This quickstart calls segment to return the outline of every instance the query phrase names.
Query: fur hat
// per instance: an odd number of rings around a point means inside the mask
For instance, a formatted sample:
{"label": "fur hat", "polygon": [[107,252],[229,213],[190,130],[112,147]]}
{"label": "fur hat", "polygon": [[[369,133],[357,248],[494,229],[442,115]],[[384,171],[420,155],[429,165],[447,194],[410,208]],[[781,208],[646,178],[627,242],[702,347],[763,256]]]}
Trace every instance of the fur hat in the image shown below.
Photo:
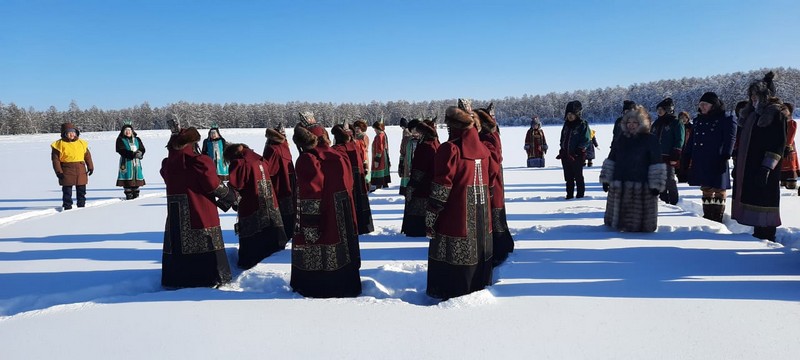
{"label": "fur hat", "polygon": [[265,132],[265,137],[270,141],[276,143],[282,143],[286,140],[285,135],[280,133],[279,131],[275,129],[267,128]]}
{"label": "fur hat", "polygon": [[402,128],[407,128],[408,124],[407,118],[401,117],[399,125]]}
{"label": "fur hat", "polygon": [[245,144],[236,143],[227,145],[223,152],[223,157],[226,161],[230,163],[235,159],[242,158],[244,150],[250,148]]}
{"label": "fur hat", "polygon": [[294,129],[293,141],[299,148],[307,150],[316,147],[318,142],[318,137],[308,130],[299,124],[297,124]]}
{"label": "fur hat", "polygon": [[649,114],[645,108],[641,105],[637,105],[632,111],[627,112],[623,117],[622,121],[624,125],[622,129],[623,134],[631,135],[632,133],[628,130],[626,122],[633,119],[638,120],[640,124],[639,128],[635,132],[639,134],[644,133],[650,133],[651,125],[651,119]]}
{"label": "fur hat", "polygon": [[719,98],[715,92],[705,92],[701,97],[699,101],[700,102],[705,102],[711,104],[715,108],[721,106],[721,102]]}
{"label": "fur hat", "polygon": [[418,119],[413,119],[409,121],[407,125],[407,129],[411,130],[413,129],[421,123],[422,122]]}
{"label": "fur hat", "polygon": [[175,148],[181,148],[186,145],[197,142],[201,140],[201,136],[197,129],[193,127],[190,127],[185,129],[181,129],[178,134],[173,137],[172,142],[172,146]]}
{"label": "fur hat", "polygon": [[61,126],[61,136],[62,138],[66,138],[66,133],[70,131],[74,131],[76,135],[76,138],[80,136],[80,132],[78,128],[72,123],[70,122],[66,122],[68,123],[62,123]]}
{"label": "fur hat", "polygon": [[626,111],[635,109],[637,104],[634,101],[630,100],[625,100],[623,102],[623,106],[622,111],[623,113]]}
{"label": "fur hat", "polygon": [[467,99],[458,99],[458,106],[451,106],[446,109],[445,118],[445,123],[449,126],[458,129],[467,129],[475,125],[475,115],[472,110],[471,101]]}
{"label": "fur hat", "polygon": [[776,88],[774,82],[775,73],[772,71],[770,71],[766,74],[765,74],[762,80],[755,81],[750,84],[748,88],[748,98],[754,94],[758,96],[760,102],[765,103],[767,98],[775,96],[776,92]]}
{"label": "fur hat", "polygon": [[181,125],[180,118],[176,115],[178,114],[170,113],[166,116],[167,120],[166,121],[168,126],[170,129],[172,134],[176,134],[180,131],[182,126]]}
{"label": "fur hat", "polygon": [[415,128],[418,133],[420,133],[423,139],[429,139],[438,138],[438,134],[435,127],[431,125],[433,123],[426,120],[417,124],[416,128]]}
{"label": "fur hat", "polygon": [[385,131],[385,126],[383,122],[381,121],[376,121],[372,124],[372,128],[373,128],[377,130]]}
{"label": "fur hat", "polygon": [[576,100],[572,101],[571,101],[566,105],[565,114],[565,118],[568,113],[573,113],[576,117],[581,118],[582,110],[582,105],[580,101]]}
{"label": "fur hat", "polygon": [[299,123],[303,125],[304,127],[308,128],[309,126],[317,123],[314,113],[310,111],[303,111],[305,112],[300,112],[298,113],[299,117]]}
{"label": "fur hat", "polygon": [[794,111],[794,106],[792,103],[788,102],[783,102],[783,106],[789,111],[789,115],[790,119],[792,118]]}
{"label": "fur hat", "polygon": [[285,136],[285,126],[283,122],[279,122],[275,128],[273,129],[275,130],[280,134]]}
{"label": "fur hat", "polygon": [[540,129],[541,127],[541,121],[539,117],[534,115],[531,119],[531,126],[536,126],[537,124]]}
{"label": "fur hat", "polygon": [[126,122],[121,128],[120,132],[119,137],[123,137],[125,136],[124,134],[126,129],[131,129],[132,137],[136,137],[138,135],[137,134],[133,128],[132,124],[131,124],[128,122]]}
{"label": "fur hat", "polygon": [[365,132],[367,129],[367,123],[361,120],[356,120],[353,124],[354,128],[359,128],[361,132]]}
{"label": "fur hat", "polygon": [[657,104],[656,108],[660,108],[664,110],[666,113],[670,114],[674,114],[674,102],[672,98],[671,97],[667,97]]}
{"label": "fur hat", "polygon": [[333,135],[336,144],[343,144],[350,141],[352,138],[348,128],[341,124],[333,125],[331,132]]}
{"label": "fur hat", "polygon": [[482,130],[486,130],[483,132],[494,133],[497,129],[497,124],[494,118],[490,114],[487,109],[482,109],[475,110],[475,114],[476,114],[481,126]]}

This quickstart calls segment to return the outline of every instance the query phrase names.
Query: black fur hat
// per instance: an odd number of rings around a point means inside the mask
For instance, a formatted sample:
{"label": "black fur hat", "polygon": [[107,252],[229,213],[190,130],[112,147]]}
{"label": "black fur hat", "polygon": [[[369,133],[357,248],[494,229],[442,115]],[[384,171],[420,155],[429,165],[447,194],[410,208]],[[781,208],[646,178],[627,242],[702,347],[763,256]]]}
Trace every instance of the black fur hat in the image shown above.
{"label": "black fur hat", "polygon": [[402,128],[407,128],[408,124],[407,118],[401,117],[399,125]]}
{"label": "black fur hat", "polygon": [[674,102],[672,98],[671,97],[667,97],[657,104],[656,108],[660,108],[664,110],[667,114],[674,114]]}
{"label": "black fur hat", "polygon": [[410,130],[414,129],[419,124],[422,122],[418,119],[413,119],[408,122],[407,127]]}
{"label": "black fur hat", "polygon": [[565,118],[568,113],[573,113],[576,117],[581,118],[582,110],[582,105],[580,101],[576,100],[575,101],[571,101],[566,105],[565,114]]}
{"label": "black fur hat", "polygon": [[623,106],[622,111],[623,113],[629,110],[631,110],[635,109],[637,104],[634,101],[630,100],[624,100],[623,102]]}
{"label": "black fur hat", "polygon": [[773,71],[769,71],[763,78],[762,80],[755,81],[750,84],[748,88],[748,97],[755,94],[759,97],[760,101],[766,103],[767,98],[775,96],[776,92],[776,88],[774,82],[775,74]]}
{"label": "black fur hat", "polygon": [[717,105],[721,102],[719,98],[715,92],[705,92],[701,97],[699,101],[700,102],[705,102],[713,105]]}

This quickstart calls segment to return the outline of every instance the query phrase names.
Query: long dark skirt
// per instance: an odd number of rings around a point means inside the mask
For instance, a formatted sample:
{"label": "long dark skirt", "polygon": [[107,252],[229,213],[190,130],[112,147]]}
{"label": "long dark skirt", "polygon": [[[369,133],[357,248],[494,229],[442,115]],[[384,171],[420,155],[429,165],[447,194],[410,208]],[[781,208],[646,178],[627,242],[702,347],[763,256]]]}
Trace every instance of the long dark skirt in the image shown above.
{"label": "long dark skirt", "polygon": [[429,258],[428,263],[427,288],[426,292],[428,296],[439,299],[447,299],[464,295],[481,290],[491,283],[492,271],[493,266],[491,260],[481,262],[476,265],[455,265],[445,262],[434,260]]}
{"label": "long dark skirt", "polygon": [[172,254],[162,253],[162,277],[161,282],[162,286],[169,288],[204,287],[215,287],[221,285],[230,281],[232,277],[228,260],[224,249],[220,249],[215,251],[197,254]]}
{"label": "long dark skirt", "polygon": [[374,231],[374,227],[369,199],[366,189],[366,180],[363,175],[359,173],[358,168],[353,167],[354,184],[353,199],[355,204],[358,229],[358,234],[360,235],[370,233]]}
{"label": "long dark skirt", "polygon": [[508,229],[506,211],[503,207],[503,209],[492,209],[493,221],[493,230],[492,234],[493,240],[493,263],[495,267],[506,260],[509,254],[513,252],[515,244],[513,239]]}
{"label": "long dark skirt", "polygon": [[427,202],[426,198],[411,197],[407,196],[407,200],[404,209],[404,214],[401,229],[401,233],[403,233],[409,237],[426,237],[425,214],[425,209]]}
{"label": "long dark skirt", "polygon": [[244,237],[240,236],[239,241],[239,245],[237,266],[242,269],[250,269],[267,257],[274,253],[284,249],[288,241],[285,233],[283,227],[266,227],[254,235]]}
{"label": "long dark skirt", "polygon": [[362,293],[358,264],[351,263],[341,268],[333,271],[307,271],[292,267],[290,285],[294,291],[306,297],[321,298],[350,297],[355,297]]}

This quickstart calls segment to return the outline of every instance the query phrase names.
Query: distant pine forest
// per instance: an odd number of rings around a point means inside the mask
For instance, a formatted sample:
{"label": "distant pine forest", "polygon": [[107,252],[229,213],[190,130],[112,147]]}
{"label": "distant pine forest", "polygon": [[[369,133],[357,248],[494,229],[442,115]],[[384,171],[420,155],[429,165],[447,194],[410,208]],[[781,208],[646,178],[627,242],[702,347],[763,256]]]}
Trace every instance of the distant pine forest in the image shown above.
{"label": "distant pine forest", "polygon": [[[364,120],[370,123],[381,120],[387,125],[398,125],[401,118],[411,119],[438,116],[441,123],[446,107],[456,104],[456,98],[416,102],[400,101],[337,104],[316,102],[260,103],[255,104],[227,103],[223,104],[178,102],[161,107],[152,107],[147,103],[119,110],[102,110],[94,106],[84,110],[74,100],[66,110],[60,111],[53,106],[44,111],[22,108],[13,103],[4,103],[0,98],[0,135],[58,133],[62,122],[72,122],[82,131],[111,131],[120,129],[124,121],[130,120],[138,130],[167,128],[167,115],[171,113],[178,116],[184,126],[207,128],[214,124],[222,128],[263,128],[283,125],[288,127],[295,126],[300,111],[313,111],[318,121],[328,126],[345,121]],[[605,123],[613,121],[621,114],[622,101],[630,99],[654,112],[656,104],[666,97],[673,97],[677,111],[686,111],[695,115],[698,99],[707,91],[716,91],[730,112],[737,101],[746,100],[746,90],[750,82],[761,78],[770,69],[777,73],[775,81],[778,97],[787,102],[797,103],[800,93],[800,70],[782,67],[711,76],[664,80],[632,85],[540,95],[526,95],[496,99],[472,99],[474,107],[484,107],[491,103],[495,104],[497,121],[504,126],[528,125],[532,115],[538,115],[545,124],[561,123],[566,103],[577,99],[583,103],[583,117],[591,123]],[[463,97],[470,94],[456,94]]]}

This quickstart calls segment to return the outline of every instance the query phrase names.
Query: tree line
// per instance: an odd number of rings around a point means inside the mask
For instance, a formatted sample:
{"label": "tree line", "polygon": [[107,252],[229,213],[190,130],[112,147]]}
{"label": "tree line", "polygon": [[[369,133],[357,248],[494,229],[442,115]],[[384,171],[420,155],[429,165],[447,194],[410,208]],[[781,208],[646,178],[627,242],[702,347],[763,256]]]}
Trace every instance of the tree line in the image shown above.
{"label": "tree line", "polygon": [[[61,123],[72,122],[83,131],[117,131],[125,120],[131,120],[135,129],[167,129],[167,114],[176,114],[183,123],[200,128],[208,128],[215,124],[222,128],[257,128],[274,127],[280,124],[290,127],[296,125],[300,111],[313,111],[318,121],[328,126],[345,121],[364,120],[370,123],[381,120],[388,125],[397,125],[402,118],[438,117],[442,121],[446,107],[457,104],[454,98],[419,102],[399,101],[360,103],[301,102],[275,103],[267,102],[255,104],[227,103],[223,104],[178,102],[161,107],[151,107],[148,102],[128,108],[116,110],[102,110],[94,106],[82,110],[74,100],[64,112],[51,105],[46,111],[21,108],[12,102],[5,105],[0,98],[0,135],[47,133],[59,132]],[[527,95],[497,99],[472,99],[475,107],[484,107],[491,102],[495,103],[497,121],[502,125],[509,126],[528,125],[532,115],[538,115],[544,124],[561,123],[566,103],[578,99],[583,105],[583,117],[594,123],[610,122],[620,116],[623,100],[632,100],[654,112],[656,104],[666,97],[673,97],[677,111],[696,113],[697,102],[704,92],[713,91],[717,93],[730,112],[737,101],[746,100],[746,90],[750,82],[762,78],[767,71],[774,70],[777,74],[775,81],[778,96],[785,101],[796,103],[800,94],[800,69],[782,68],[763,69],[719,75],[654,81],[625,87],[619,86],[559,93],[552,92],[544,95]]]}

